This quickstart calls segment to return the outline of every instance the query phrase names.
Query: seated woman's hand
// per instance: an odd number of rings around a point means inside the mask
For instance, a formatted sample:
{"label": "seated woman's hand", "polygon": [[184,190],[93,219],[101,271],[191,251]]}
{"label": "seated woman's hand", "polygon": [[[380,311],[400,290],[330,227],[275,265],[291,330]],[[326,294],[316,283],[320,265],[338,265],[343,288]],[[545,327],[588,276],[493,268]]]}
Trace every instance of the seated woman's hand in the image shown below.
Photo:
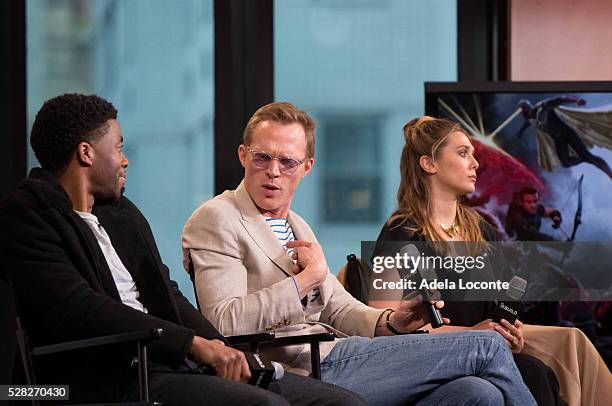
{"label": "seated woman's hand", "polygon": [[522,330],[523,323],[518,320],[515,321],[514,325],[510,323],[506,320],[502,319],[499,325],[495,327],[495,331],[501,334],[509,345],[510,349],[513,353],[519,353],[522,351],[524,344],[524,340]]}
{"label": "seated woman's hand", "polygon": [[476,324],[469,328],[471,330],[487,330],[496,331],[496,327],[500,325],[490,319],[486,319]]}

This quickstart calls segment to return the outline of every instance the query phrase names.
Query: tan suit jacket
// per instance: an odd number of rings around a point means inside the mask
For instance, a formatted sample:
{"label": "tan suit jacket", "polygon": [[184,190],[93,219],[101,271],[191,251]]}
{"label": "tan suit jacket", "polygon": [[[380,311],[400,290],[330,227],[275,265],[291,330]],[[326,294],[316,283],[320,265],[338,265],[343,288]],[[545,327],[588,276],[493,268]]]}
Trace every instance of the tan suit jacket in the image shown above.
{"label": "tan suit jacket", "polygon": [[[225,192],[200,206],[191,216],[184,227],[182,238],[184,267],[189,270],[190,263],[194,266],[196,291],[203,315],[225,335],[237,335],[271,331],[281,334],[298,334],[331,331],[342,337],[353,335],[373,337],[378,318],[385,310],[368,307],[355,299],[342,287],[333,274],[329,273],[320,290],[322,305],[319,312],[307,315],[300,301],[292,276],[293,261],[271,230],[249,195],[242,182],[236,190]],[[267,352],[272,359],[286,364],[295,372],[310,371],[310,356],[308,346],[298,345]],[[296,239],[317,242],[316,238],[307,223],[293,211],[287,217]],[[322,359],[327,355],[335,343],[322,343],[321,350]]]}

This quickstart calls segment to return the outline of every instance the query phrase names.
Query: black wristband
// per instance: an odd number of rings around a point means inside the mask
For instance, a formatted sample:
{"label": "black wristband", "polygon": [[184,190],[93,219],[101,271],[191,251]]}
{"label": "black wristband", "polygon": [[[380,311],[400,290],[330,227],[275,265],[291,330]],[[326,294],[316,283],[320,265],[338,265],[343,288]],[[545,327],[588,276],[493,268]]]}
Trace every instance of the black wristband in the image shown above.
{"label": "black wristband", "polygon": [[393,327],[392,326],[390,322],[390,316],[394,311],[392,310],[388,312],[387,311],[386,322],[386,326],[390,332],[391,331],[393,334],[398,335],[404,335],[409,333],[400,332]]}

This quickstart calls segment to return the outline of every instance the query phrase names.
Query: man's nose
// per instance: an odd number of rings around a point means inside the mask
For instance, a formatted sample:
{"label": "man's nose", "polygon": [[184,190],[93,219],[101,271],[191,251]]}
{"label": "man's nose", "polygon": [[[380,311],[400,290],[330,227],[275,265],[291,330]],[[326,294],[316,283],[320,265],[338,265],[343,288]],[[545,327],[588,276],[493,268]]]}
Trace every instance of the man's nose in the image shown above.
{"label": "man's nose", "polygon": [[279,164],[278,160],[274,159],[272,159],[269,164],[266,173],[267,171],[268,176],[273,177],[279,177],[281,173]]}

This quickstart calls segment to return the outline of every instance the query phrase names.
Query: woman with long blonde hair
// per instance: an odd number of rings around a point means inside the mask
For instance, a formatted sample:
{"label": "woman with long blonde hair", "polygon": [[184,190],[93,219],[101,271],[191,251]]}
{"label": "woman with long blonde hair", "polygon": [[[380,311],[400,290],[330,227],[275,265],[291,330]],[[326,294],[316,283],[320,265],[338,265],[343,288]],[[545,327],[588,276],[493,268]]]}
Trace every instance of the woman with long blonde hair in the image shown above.
{"label": "woman with long blonde hair", "polygon": [[[485,222],[477,212],[461,203],[462,197],[475,191],[478,165],[470,138],[460,125],[448,120],[425,116],[409,121],[403,128],[405,143],[402,152],[400,166],[401,178],[397,196],[398,207],[385,224],[378,239],[378,243],[398,241],[416,241],[431,242],[425,247],[435,252],[451,255],[462,246],[473,255],[488,248],[488,241],[496,240],[495,230]],[[514,325],[504,321],[500,324],[483,321],[483,317],[468,327],[460,325],[445,326],[435,331],[475,329],[492,329],[498,331],[505,338],[513,352],[519,353],[523,348],[522,323],[517,320]],[[484,302],[453,302],[452,298],[446,297],[451,303],[446,310],[452,317],[451,322],[465,324],[476,317],[487,315],[488,305]]]}
{"label": "woman with long blonde hair", "polygon": [[447,120],[424,116],[412,120],[404,126],[405,145],[403,149],[400,164],[401,180],[398,192],[398,209],[391,217],[387,223],[400,225],[409,220],[414,230],[430,241],[466,241],[485,242],[480,226],[481,219],[478,213],[470,208],[459,204],[460,197],[475,190],[477,163],[473,155],[474,149],[466,132],[457,124]]}
{"label": "woman with long blonde hair", "polygon": [[[403,128],[405,143],[402,151],[400,166],[401,180],[397,195],[398,207],[385,224],[379,236],[375,253],[385,242],[424,241],[433,251],[454,255],[457,245],[464,245],[471,255],[489,248],[488,242],[499,239],[497,232],[473,209],[461,204],[462,197],[474,192],[477,178],[478,163],[474,156],[474,148],[467,132],[458,124],[448,120],[424,116],[409,121]],[[524,326],[518,319],[512,324],[505,320],[495,323],[490,318],[493,303],[484,301],[456,302],[447,298],[444,315],[450,319],[450,325],[434,329],[431,333],[466,330],[494,330],[504,337],[515,357],[516,362],[527,385],[540,405],[563,404],[559,392],[570,405],[581,404],[597,404],[598,400],[592,393],[598,387],[603,400],[610,397],[609,372],[589,340],[578,329],[538,326]],[[554,340],[555,334],[575,344],[563,348],[562,339]],[[550,367],[539,360],[545,360],[561,378],[561,392],[555,374]],[[561,361],[561,352],[571,352],[567,360]],[[567,373],[568,368],[567,364],[577,365],[571,373]],[[532,334],[526,342],[525,331]],[[578,363],[572,358],[583,357]]]}

